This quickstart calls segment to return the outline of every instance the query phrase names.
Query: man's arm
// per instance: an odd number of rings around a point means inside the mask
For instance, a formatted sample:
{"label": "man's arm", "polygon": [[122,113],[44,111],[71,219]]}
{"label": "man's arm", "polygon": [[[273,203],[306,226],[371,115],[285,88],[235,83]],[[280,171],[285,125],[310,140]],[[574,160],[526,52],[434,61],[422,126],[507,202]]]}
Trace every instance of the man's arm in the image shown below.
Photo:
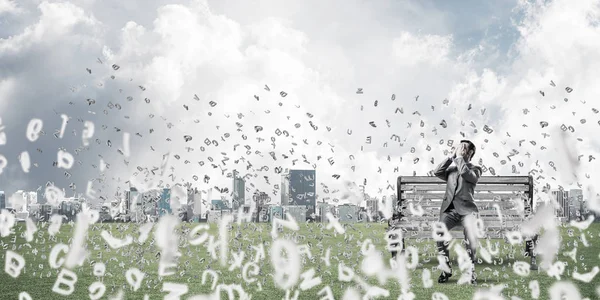
{"label": "man's arm", "polygon": [[466,163],[465,162],[463,157],[459,156],[457,156],[454,160],[454,161],[457,166],[460,176],[461,176],[467,181],[473,184],[476,184],[481,175],[479,170],[477,169],[473,170],[469,169]]}
{"label": "man's arm", "polygon": [[446,172],[448,168],[451,164],[452,162],[452,158],[450,157],[448,157],[443,161],[435,168],[433,172],[434,176],[435,176],[445,181],[447,181],[447,176]]}

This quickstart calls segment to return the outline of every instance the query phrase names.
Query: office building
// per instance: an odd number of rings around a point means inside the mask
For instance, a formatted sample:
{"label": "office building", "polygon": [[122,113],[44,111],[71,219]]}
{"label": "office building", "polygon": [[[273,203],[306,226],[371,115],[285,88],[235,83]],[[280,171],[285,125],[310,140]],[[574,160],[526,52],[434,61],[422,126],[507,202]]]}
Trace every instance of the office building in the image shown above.
{"label": "office building", "polygon": [[377,199],[370,199],[366,201],[366,212],[369,219],[370,220],[376,221],[379,213],[379,203]]}
{"label": "office building", "polygon": [[218,211],[230,209],[229,208],[227,204],[224,200],[221,199],[211,200],[212,207],[211,210],[218,210]]}
{"label": "office building", "polygon": [[270,216],[270,209],[271,205],[266,204],[262,206],[261,206],[258,212],[258,222],[263,223],[267,223],[271,221]]}
{"label": "office building", "polygon": [[39,219],[40,213],[40,204],[33,204],[29,206],[29,217],[33,220],[31,221],[37,222],[41,220]]}
{"label": "office building", "polygon": [[284,219],[283,208],[282,206],[276,205],[272,205],[274,206],[270,206],[269,214],[271,223],[274,219],[275,218]]}
{"label": "office building", "polygon": [[290,186],[289,182],[290,182],[289,172],[287,172],[281,175],[281,200],[280,204],[283,206],[289,205],[290,197]]}
{"label": "office building", "polygon": [[44,186],[40,186],[36,191],[37,196],[37,200],[38,204],[45,204],[47,201],[44,196],[45,191],[45,187]]}
{"label": "office building", "polygon": [[369,219],[368,214],[366,208],[359,207],[358,213],[358,217],[357,222],[361,223],[368,222],[369,222]]}
{"label": "office building", "polygon": [[170,202],[171,194],[171,190],[168,188],[163,188],[158,204],[157,208],[158,214],[159,217],[168,214],[172,213]]}
{"label": "office building", "polygon": [[188,191],[188,196],[187,200],[188,206],[188,219],[193,222],[199,222],[201,218],[202,208],[202,199],[201,197],[202,193],[196,188],[193,189],[189,188]]}
{"label": "office building", "polygon": [[16,210],[16,212],[28,212],[29,210],[29,206],[37,203],[37,193],[35,192],[29,192],[21,190],[19,190],[12,196],[16,197],[12,199],[17,200],[17,203],[13,203],[11,207],[12,208]]}
{"label": "office building", "polygon": [[358,208],[356,205],[350,204],[344,204],[338,206],[338,210],[339,216],[338,218],[339,222],[353,223],[357,222],[358,216]]}
{"label": "office building", "polygon": [[128,191],[124,191],[122,197],[119,202],[119,211],[121,215],[125,215],[128,214],[129,210],[130,200],[130,192]]}
{"label": "office building", "polygon": [[13,211],[16,213],[23,212],[27,212],[28,205],[30,200],[29,199],[29,193],[22,190],[18,190],[11,196],[9,196],[5,204],[7,209],[15,210]]}
{"label": "office building", "polygon": [[191,204],[186,204],[186,218],[188,222],[199,222],[199,215],[194,215],[193,210],[193,203]]}
{"label": "office building", "polygon": [[206,210],[203,206],[202,195],[202,191],[199,191],[196,187],[193,192],[192,200],[193,202],[193,214],[199,216],[201,219],[202,213],[205,209]]}
{"label": "office building", "polygon": [[141,203],[139,195],[140,195],[136,188],[135,187],[131,187],[130,190],[130,210],[135,212],[141,209]]}
{"label": "office building", "polygon": [[159,203],[161,197],[161,193],[158,191],[150,191],[140,195],[140,201],[142,205],[142,211],[144,215],[153,217],[157,217],[158,215],[158,201]]}
{"label": "office building", "polygon": [[84,200],[80,198],[70,197],[71,198],[66,198],[61,201],[58,206],[58,214],[64,216],[67,222],[72,221],[76,221],[76,215],[82,210],[83,206]]}
{"label": "office building", "polygon": [[331,214],[332,212],[333,217],[334,217],[339,220],[339,206],[331,206],[330,209]]}
{"label": "office building", "polygon": [[118,198],[114,201],[112,206],[116,208],[117,214],[117,219],[122,220],[128,215],[128,211],[127,207],[128,203],[128,191],[126,191],[123,198]]}
{"label": "office building", "polygon": [[255,192],[253,196],[253,200],[257,205],[258,206],[262,206],[270,203],[271,202],[271,198],[270,197],[267,193],[263,192],[257,192],[259,191]]}
{"label": "office building", "polygon": [[41,204],[39,210],[39,221],[48,222],[53,214],[58,214],[58,208],[53,206],[49,204]]}
{"label": "office building", "polygon": [[193,209],[194,215],[198,215],[200,222],[206,222],[208,217],[207,214],[212,208],[212,200],[210,200],[212,196],[212,188],[207,191],[198,190],[196,187],[193,194]]}
{"label": "office building", "polygon": [[289,213],[294,219],[297,223],[303,223],[306,221],[307,207],[302,205],[290,205],[286,206],[282,206],[284,217],[285,215],[287,220],[287,213]]}
{"label": "office building", "polygon": [[27,202],[27,207],[28,207],[33,204],[37,204],[38,202],[38,197],[37,192],[26,192]]}
{"label": "office building", "polygon": [[289,205],[294,206],[298,205],[305,206],[310,214],[314,214],[316,209],[316,174],[315,170],[290,170],[289,174],[290,190],[290,196]]}
{"label": "office building", "polygon": [[577,221],[581,219],[583,215],[583,194],[581,189],[571,189],[568,194],[569,198],[569,221],[573,220]]}
{"label": "office building", "polygon": [[[124,207],[122,207],[122,213],[128,217],[132,217],[136,212],[138,209],[139,197],[139,193],[135,187],[130,187],[129,190],[125,191]],[[141,205],[139,205],[140,210],[141,209]]]}
{"label": "office building", "polygon": [[179,220],[183,222],[188,222],[188,207],[187,203],[183,203],[185,204],[181,204],[177,211],[176,216],[178,216]]}
{"label": "office building", "polygon": [[265,206],[271,202],[271,198],[270,197],[267,193],[258,191],[255,191],[252,198],[253,198],[254,208],[252,215],[253,215],[253,220],[255,220],[255,222],[260,222],[260,215],[263,208]]}
{"label": "office building", "polygon": [[564,221],[563,222],[568,220],[570,212],[569,207],[569,195],[568,197],[569,192],[568,191],[560,190],[552,190],[551,193],[552,196],[558,205],[556,214],[559,219],[559,220]]}
{"label": "office building", "polygon": [[233,193],[232,206],[235,210],[238,207],[244,206],[245,204],[245,180],[241,177],[240,177],[238,172],[234,170],[233,175]]}
{"label": "office building", "polygon": [[600,222],[600,214],[597,213],[589,209],[589,202],[584,199],[583,198],[582,209],[582,213],[583,219],[586,219],[593,215],[594,219],[594,222]]}
{"label": "office building", "polygon": [[329,222],[329,219],[326,217],[328,212],[331,212],[331,208],[332,208],[330,204],[325,202],[319,202],[317,208],[318,206],[318,214],[320,217],[321,222]]}
{"label": "office building", "polygon": [[0,209],[6,209],[6,196],[4,191],[0,191]]}
{"label": "office building", "polygon": [[151,210],[153,207],[147,207],[149,202],[148,198],[148,194],[144,193],[140,193],[135,187],[130,187],[129,191],[125,191],[125,205],[126,203],[125,212],[126,210],[125,218],[130,221],[137,222],[142,222],[146,221],[146,210]]}

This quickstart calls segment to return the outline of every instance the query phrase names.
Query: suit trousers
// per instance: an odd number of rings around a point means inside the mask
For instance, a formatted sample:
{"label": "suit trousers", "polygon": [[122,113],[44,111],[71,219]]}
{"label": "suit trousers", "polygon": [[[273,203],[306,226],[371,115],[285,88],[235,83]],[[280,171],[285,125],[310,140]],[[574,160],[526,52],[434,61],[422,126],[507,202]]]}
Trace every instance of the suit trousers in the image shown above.
{"label": "suit trousers", "polygon": [[[462,224],[466,216],[460,214],[453,208],[451,208],[446,211],[440,216],[440,222],[444,223],[448,230],[449,231],[455,227]],[[464,234],[466,245],[466,249],[472,262],[475,263],[476,259],[476,252],[477,244],[476,239],[473,241],[469,241],[467,231],[467,227],[463,225],[464,227]],[[438,241],[437,244],[438,253],[444,256],[449,265],[450,262],[449,257],[449,250],[448,248],[449,242],[442,241]]]}

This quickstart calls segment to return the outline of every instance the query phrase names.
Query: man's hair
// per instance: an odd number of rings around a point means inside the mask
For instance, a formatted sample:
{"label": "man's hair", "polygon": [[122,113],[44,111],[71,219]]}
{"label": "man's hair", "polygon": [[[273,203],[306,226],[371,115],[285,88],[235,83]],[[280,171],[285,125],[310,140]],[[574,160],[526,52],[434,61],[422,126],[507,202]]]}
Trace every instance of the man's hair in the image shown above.
{"label": "man's hair", "polygon": [[472,159],[474,157],[476,150],[476,148],[474,144],[469,140],[461,140],[460,143],[467,143],[468,145],[468,151],[472,150],[473,152],[473,153],[469,159]]}

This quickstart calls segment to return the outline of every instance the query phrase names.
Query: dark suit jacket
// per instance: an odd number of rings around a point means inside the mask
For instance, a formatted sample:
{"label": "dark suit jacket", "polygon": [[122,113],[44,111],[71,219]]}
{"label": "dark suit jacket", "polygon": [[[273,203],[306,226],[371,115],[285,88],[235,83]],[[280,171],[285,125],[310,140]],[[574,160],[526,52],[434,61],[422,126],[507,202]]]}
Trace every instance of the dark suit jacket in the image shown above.
{"label": "dark suit jacket", "polygon": [[[466,163],[462,157],[458,157],[454,159],[448,157],[437,166],[433,172],[435,176],[447,182],[446,190],[440,213],[440,216],[449,206],[452,202],[456,210],[461,215],[467,215],[473,213],[478,213],[478,209],[474,201],[474,191],[477,183],[482,173],[482,169],[478,166],[476,166],[471,163]],[[455,165],[450,166],[454,160]]]}

